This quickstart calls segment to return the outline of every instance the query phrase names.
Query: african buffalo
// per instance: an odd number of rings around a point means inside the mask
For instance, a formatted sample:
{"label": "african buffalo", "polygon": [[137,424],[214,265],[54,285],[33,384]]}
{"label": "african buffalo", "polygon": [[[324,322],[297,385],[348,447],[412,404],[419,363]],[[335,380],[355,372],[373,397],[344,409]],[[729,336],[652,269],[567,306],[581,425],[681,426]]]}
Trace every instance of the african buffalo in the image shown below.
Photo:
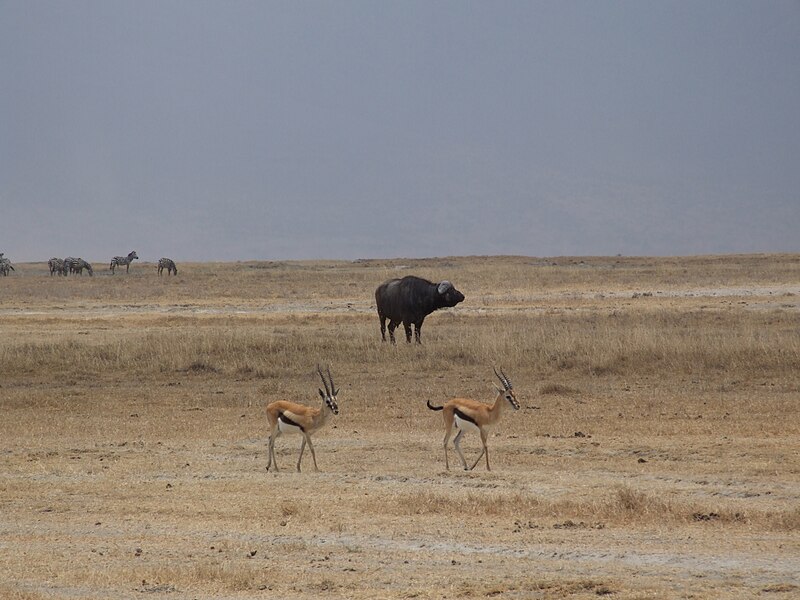
{"label": "african buffalo", "polygon": [[437,309],[448,307],[453,307],[466,298],[448,281],[434,283],[415,276],[407,276],[401,279],[391,279],[378,286],[375,293],[378,315],[380,320],[382,338],[385,342],[386,319],[390,320],[388,326],[391,343],[395,343],[394,330],[402,322],[405,330],[407,342],[411,342],[411,325],[415,325],[415,340],[420,343],[420,330],[426,316]]}

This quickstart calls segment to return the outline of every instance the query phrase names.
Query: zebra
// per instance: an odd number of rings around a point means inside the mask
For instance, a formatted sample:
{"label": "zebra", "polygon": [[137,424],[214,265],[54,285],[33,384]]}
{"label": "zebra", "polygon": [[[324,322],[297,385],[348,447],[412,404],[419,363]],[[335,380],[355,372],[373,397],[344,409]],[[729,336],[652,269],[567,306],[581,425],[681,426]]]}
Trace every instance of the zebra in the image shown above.
{"label": "zebra", "polygon": [[4,257],[4,253],[0,253],[0,272],[3,276],[7,276],[9,273],[9,271],[15,271],[14,267],[9,259]]}
{"label": "zebra", "polygon": [[79,275],[82,275],[83,269],[87,269],[89,276],[93,276],[93,269],[90,263],[81,258],[77,258],[72,268],[74,270],[73,272]]}
{"label": "zebra", "polygon": [[76,265],[79,259],[72,257],[67,257],[63,259],[64,266],[63,267],[64,271],[64,275],[66,276],[71,273],[76,273],[75,265]]}
{"label": "zebra", "polygon": [[64,259],[64,274],[70,273],[82,275],[83,269],[87,269],[91,277],[93,274],[92,266],[88,262],[81,258],[68,257]]}
{"label": "zebra", "polygon": [[49,267],[50,271],[50,275],[58,274],[59,276],[63,276],[67,275],[69,267],[66,265],[64,260],[56,257],[52,257],[48,262]]}
{"label": "zebra", "polygon": [[168,258],[161,258],[158,262],[158,275],[161,276],[164,269],[168,270],[168,275],[172,274],[177,275],[177,268],[174,261]]}
{"label": "zebra", "polygon": [[126,257],[116,256],[111,260],[110,267],[113,275],[117,266],[126,266],[126,274],[129,270],[129,268],[132,261],[139,258],[135,251],[131,251]]}

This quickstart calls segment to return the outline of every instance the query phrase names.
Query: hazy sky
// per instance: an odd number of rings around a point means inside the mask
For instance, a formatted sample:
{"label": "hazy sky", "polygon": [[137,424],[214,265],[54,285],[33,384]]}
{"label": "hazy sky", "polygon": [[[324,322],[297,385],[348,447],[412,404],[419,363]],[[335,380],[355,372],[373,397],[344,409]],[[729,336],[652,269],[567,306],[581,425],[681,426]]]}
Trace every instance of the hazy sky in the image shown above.
{"label": "hazy sky", "polygon": [[797,0],[613,2],[601,1],[228,1],[0,0],[0,250],[16,262],[71,255],[99,261],[136,249],[141,259],[205,260],[400,257],[486,254],[565,255],[659,255],[744,252],[800,251],[800,4]]}

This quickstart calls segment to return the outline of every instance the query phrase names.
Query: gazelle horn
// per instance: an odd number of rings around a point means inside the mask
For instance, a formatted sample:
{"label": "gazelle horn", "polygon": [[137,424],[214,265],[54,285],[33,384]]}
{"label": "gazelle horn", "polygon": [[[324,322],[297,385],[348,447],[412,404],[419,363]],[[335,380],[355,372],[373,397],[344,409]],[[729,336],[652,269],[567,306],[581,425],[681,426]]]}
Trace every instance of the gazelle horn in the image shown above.
{"label": "gazelle horn", "polygon": [[[332,391],[330,390],[328,386],[328,382],[327,382],[319,364],[317,366],[317,370],[322,380],[327,395],[330,396],[332,395]],[[330,372],[328,368],[328,373],[330,377]]]}
{"label": "gazelle horn", "polygon": [[506,390],[512,390],[512,385],[510,381],[501,368],[499,374],[496,368],[494,368],[495,374],[501,382]]}
{"label": "gazelle horn", "polygon": [[329,379],[331,392],[332,395],[335,396],[338,394],[338,390],[336,388],[334,384],[334,381],[331,374],[330,367],[328,364],[327,369],[327,374]]}

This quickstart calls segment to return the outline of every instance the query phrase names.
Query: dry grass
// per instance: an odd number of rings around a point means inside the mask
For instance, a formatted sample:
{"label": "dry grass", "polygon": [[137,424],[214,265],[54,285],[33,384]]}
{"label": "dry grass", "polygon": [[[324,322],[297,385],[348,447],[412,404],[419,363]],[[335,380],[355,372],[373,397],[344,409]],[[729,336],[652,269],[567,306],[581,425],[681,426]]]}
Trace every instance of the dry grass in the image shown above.
{"label": "dry grass", "polygon": [[[424,348],[410,352],[398,348],[391,359],[425,377],[453,369],[482,367],[501,362],[508,371],[530,373],[538,378],[633,377],[656,372],[663,378],[693,376],[711,378],[725,372],[740,381],[751,381],[800,369],[800,349],[796,314],[787,312],[746,314],[699,311],[664,310],[657,314],[637,313],[600,315],[595,314],[458,316],[442,315],[439,327],[431,325],[425,333],[437,347],[433,353]],[[365,365],[383,365],[387,359],[371,318],[365,316],[310,316],[298,321],[267,317],[173,317],[129,318],[134,327],[106,326],[103,331],[72,331],[73,335],[49,334],[44,340],[10,339],[0,347],[0,358],[7,376],[45,374],[94,378],[122,370],[140,376],[204,371],[230,376],[249,374],[264,379],[291,377],[309,356],[332,359],[347,369]],[[545,388],[542,393],[563,393],[573,389],[565,383],[562,388]],[[53,321],[49,318],[40,324],[44,329]]]}
{"label": "dry grass", "polygon": [[[179,265],[181,276],[157,278],[154,265],[136,263],[128,276],[111,276],[96,265],[96,277],[50,279],[43,264],[25,265],[0,282],[0,410],[0,592],[3,598],[228,597],[442,598],[447,597],[619,598],[789,596],[797,591],[800,568],[800,256],[775,255],[671,259],[482,257],[384,261]],[[316,362],[332,364],[342,412],[315,440],[321,473],[265,473],[265,403],[282,398],[316,404]],[[424,407],[457,394],[491,401],[493,364],[509,373],[524,408],[505,415],[489,440],[494,471],[443,471],[441,418]],[[468,296],[463,306],[431,316],[423,329],[423,346],[381,344],[372,291],[385,278],[410,273],[450,279]],[[300,441],[286,437],[278,442],[278,460],[286,470],[294,462]],[[466,436],[465,453],[474,457],[478,441]]]}
{"label": "dry grass", "polygon": [[[553,500],[530,494],[480,492],[444,493],[424,491],[411,494],[399,494],[388,503],[380,506],[379,513],[390,512],[399,516],[469,514],[481,518],[513,517],[518,527],[541,528],[553,521],[553,528],[598,528],[648,524],[657,522],[661,525],[686,525],[699,522],[713,523],[719,525],[744,525],[769,531],[800,532],[800,512],[796,506],[775,511],[745,510],[734,502],[707,501],[702,503],[688,501],[684,498],[668,498],[625,485],[619,486],[588,499],[579,500],[563,499]],[[369,502],[362,502],[362,509],[366,513],[375,511],[375,506]],[[552,519],[566,519],[557,523]]]}

